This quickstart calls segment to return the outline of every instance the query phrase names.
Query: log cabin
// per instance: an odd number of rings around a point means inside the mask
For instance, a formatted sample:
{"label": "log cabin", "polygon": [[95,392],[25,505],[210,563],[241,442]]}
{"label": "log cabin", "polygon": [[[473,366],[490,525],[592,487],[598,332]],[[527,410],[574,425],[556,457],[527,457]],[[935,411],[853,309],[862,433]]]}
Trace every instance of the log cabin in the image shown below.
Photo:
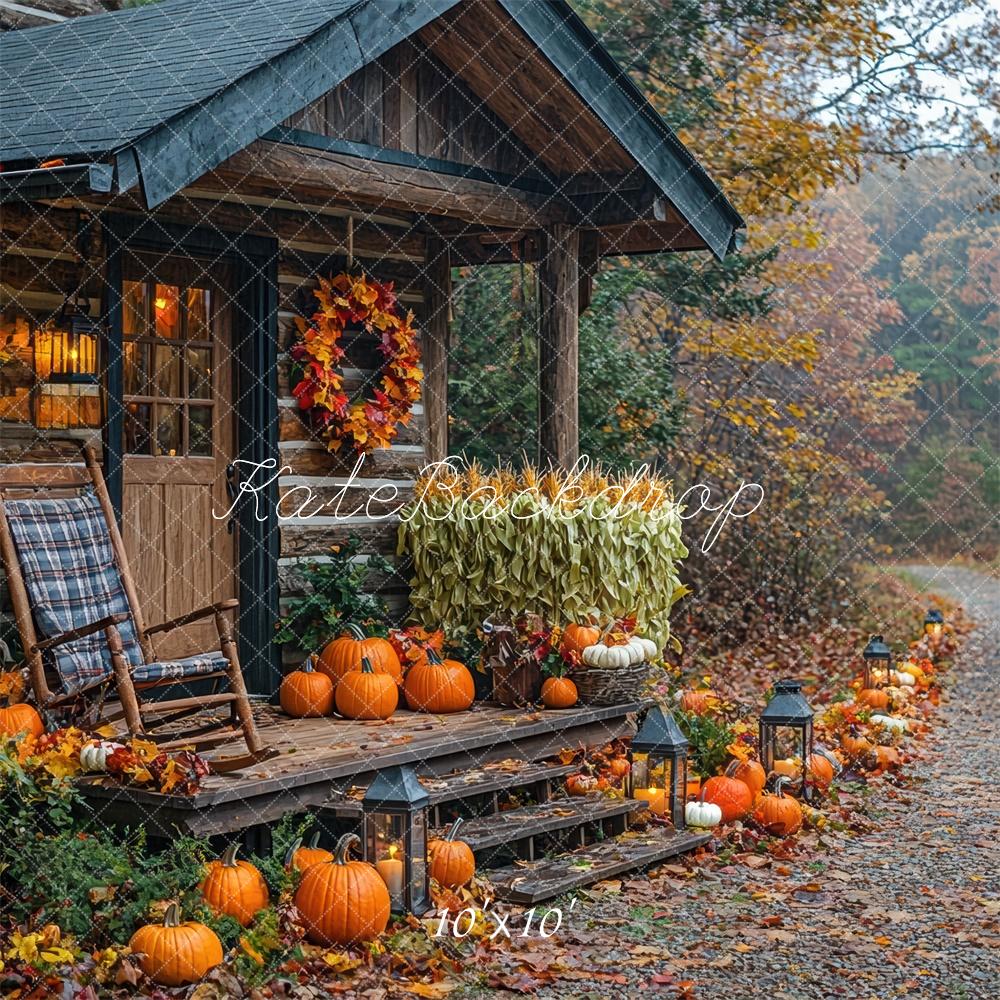
{"label": "log cabin", "polygon": [[[225,519],[238,469],[275,460],[280,471],[262,497],[272,513],[284,492],[305,485],[321,496],[344,489],[354,458],[332,453],[300,417],[291,391],[288,349],[296,317],[313,312],[316,279],[350,269],[389,282],[418,319],[424,376],[422,401],[391,446],[368,455],[357,491],[393,484],[405,495],[421,466],[448,455],[449,300],[452,269],[525,261],[536,265],[539,303],[539,456],[569,468],[577,458],[577,326],[603,257],[698,250],[723,258],[738,248],[743,221],[714,182],[568,4],[558,0],[164,0],[154,4],[6,32],[0,39],[0,462],[74,462],[82,441],[98,446],[147,617],[157,621],[225,597],[240,597],[239,650],[251,691],[271,696],[280,678],[280,658],[271,638],[282,595],[296,588],[295,566],[356,534],[370,551],[394,549],[395,525],[385,518],[316,516],[284,525],[244,503]],[[344,385],[358,392],[379,367],[374,344],[360,337],[349,343]],[[405,569],[387,587],[400,615],[405,612]]]}

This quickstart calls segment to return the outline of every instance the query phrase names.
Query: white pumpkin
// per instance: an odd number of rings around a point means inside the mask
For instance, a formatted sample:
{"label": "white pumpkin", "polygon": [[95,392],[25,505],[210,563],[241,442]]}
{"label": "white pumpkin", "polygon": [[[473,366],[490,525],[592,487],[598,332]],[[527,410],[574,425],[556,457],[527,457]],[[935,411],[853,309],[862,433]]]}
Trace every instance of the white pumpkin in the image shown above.
{"label": "white pumpkin", "polygon": [[907,687],[915,686],[916,682],[915,678],[912,674],[906,673],[900,673],[894,671],[891,676],[891,681],[898,686]]}
{"label": "white pumpkin", "polygon": [[870,717],[871,723],[881,726],[893,732],[904,732],[908,730],[908,724],[907,720],[882,714],[875,714]]}
{"label": "white pumpkin", "polygon": [[716,804],[699,800],[695,800],[687,803],[685,807],[685,821],[688,826],[699,828],[712,828],[718,826],[722,821],[722,809]]}
{"label": "white pumpkin", "polygon": [[81,766],[85,772],[103,772],[107,770],[107,758],[118,749],[124,749],[124,745],[113,741],[93,740],[81,747],[79,757]]}
{"label": "white pumpkin", "polygon": [[629,640],[628,644],[625,648],[629,651],[629,660],[630,664],[637,664],[642,662],[645,658],[645,652],[644,647],[633,638]]}
{"label": "white pumpkin", "polygon": [[656,643],[649,639],[641,637],[634,637],[631,641],[640,645],[643,651],[645,660],[650,660],[654,658],[660,653]]}
{"label": "white pumpkin", "polygon": [[632,653],[628,646],[608,646],[599,643],[585,648],[582,655],[583,662],[587,665],[604,668],[620,668],[630,665]]}

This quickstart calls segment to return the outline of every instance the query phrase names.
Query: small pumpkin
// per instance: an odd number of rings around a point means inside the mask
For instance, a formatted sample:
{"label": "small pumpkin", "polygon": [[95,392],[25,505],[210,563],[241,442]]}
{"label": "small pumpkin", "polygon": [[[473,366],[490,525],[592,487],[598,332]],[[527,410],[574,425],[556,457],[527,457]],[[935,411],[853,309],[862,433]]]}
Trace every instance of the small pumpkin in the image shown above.
{"label": "small pumpkin", "polygon": [[574,706],[577,702],[579,697],[578,690],[574,682],[569,677],[549,677],[542,683],[541,694],[541,699],[546,708],[557,709],[562,709]]}
{"label": "small pumpkin", "polygon": [[783,837],[792,835],[801,828],[803,819],[802,807],[796,799],[783,793],[789,779],[785,776],[780,776],[775,783],[775,793],[764,793],[754,813],[754,820],[768,833]]}
{"label": "small pumpkin", "polygon": [[581,657],[584,649],[597,643],[601,635],[601,629],[595,626],[572,623],[565,628],[559,650],[565,655],[573,653]]}
{"label": "small pumpkin", "polygon": [[732,770],[732,776],[747,785],[754,799],[760,794],[766,784],[767,776],[762,765],[757,760],[747,759],[736,763]]}
{"label": "small pumpkin", "polygon": [[718,700],[713,691],[707,690],[686,690],[678,694],[678,705],[681,710],[696,715],[704,715],[713,709],[716,705]]}
{"label": "small pumpkin", "polygon": [[404,684],[404,692],[408,706],[411,710],[440,714],[462,711],[468,709],[474,701],[475,687],[471,672],[461,663],[453,659],[442,660],[434,650],[429,648],[426,663],[413,665],[408,672]]}
{"label": "small pumpkin", "polygon": [[569,795],[574,796],[583,796],[599,790],[599,781],[597,777],[592,775],[581,773],[572,774],[567,776],[565,783],[566,789]]}
{"label": "small pumpkin", "polygon": [[616,778],[623,778],[629,774],[631,766],[627,758],[623,757],[616,757],[609,760],[608,769],[612,776]]}
{"label": "small pumpkin", "polygon": [[345,834],[336,844],[333,860],[313,865],[304,871],[294,899],[308,937],[316,944],[345,947],[377,938],[385,929],[390,917],[391,903],[386,885],[374,867],[362,861],[349,861],[349,849],[354,844],[361,844],[356,834]]}
{"label": "small pumpkin", "polygon": [[467,884],[472,878],[475,872],[475,857],[468,844],[455,838],[459,828],[464,821],[457,817],[443,838],[432,840],[427,847],[430,860],[429,874],[443,886],[453,889],[457,889]]}
{"label": "small pumpkin", "polygon": [[723,821],[723,813],[720,806],[712,802],[704,801],[704,789],[697,800],[685,803],[685,821],[688,826],[706,829],[718,826]]}
{"label": "small pumpkin", "polygon": [[796,758],[786,758],[777,760],[774,762],[772,770],[775,774],[786,777],[792,780],[798,780],[801,776],[802,766],[800,761]]}
{"label": "small pumpkin", "polygon": [[150,924],[136,930],[129,942],[130,951],[141,955],[139,962],[142,971],[158,985],[176,987],[198,982],[213,968],[223,961],[222,945],[217,935],[206,925],[194,921],[180,922],[178,903],[172,902],[166,909],[162,924]]}
{"label": "small pumpkin", "polygon": [[889,731],[895,733],[899,733],[906,732],[909,727],[907,720],[883,714],[874,714],[869,718],[872,724],[880,726]]}
{"label": "small pumpkin", "polygon": [[856,728],[852,727],[850,731],[841,737],[841,745],[846,754],[852,758],[859,757],[869,752],[872,748],[872,743],[866,738],[858,734]]}
{"label": "small pumpkin", "polygon": [[114,741],[92,740],[83,745],[79,754],[79,758],[82,769],[87,773],[102,772],[107,771],[107,760],[116,750],[125,749],[123,744]]}
{"label": "small pumpkin", "polygon": [[809,757],[808,776],[813,785],[818,789],[825,792],[839,773],[841,769],[840,763],[835,756],[823,747],[816,747],[815,752]]}
{"label": "small pumpkin", "polygon": [[886,709],[890,707],[890,697],[887,691],[881,688],[867,688],[859,691],[855,699],[858,704],[878,709]]}
{"label": "small pumpkin", "polygon": [[751,811],[753,804],[753,796],[749,788],[744,782],[727,774],[709,778],[702,787],[701,796],[702,800],[719,806],[722,811],[723,822],[732,822],[745,816]]}
{"label": "small pumpkin", "polygon": [[0,707],[0,736],[17,736],[25,734],[35,737],[40,737],[45,733],[44,723],[34,707],[25,703],[18,703],[5,707]]}
{"label": "small pumpkin", "polygon": [[582,660],[585,665],[606,669],[616,669],[625,667],[637,662],[635,658],[635,650],[627,645],[607,645],[602,642],[584,648]]}
{"label": "small pumpkin", "polygon": [[248,861],[237,860],[238,844],[234,843],[227,848],[221,858],[208,862],[207,871],[200,888],[204,900],[213,911],[230,916],[244,926],[249,925],[256,913],[267,906],[269,896],[267,886],[259,870]]}
{"label": "small pumpkin", "polygon": [[371,663],[367,657],[363,657],[360,669],[350,671],[344,675],[336,688],[335,699],[337,710],[344,718],[363,720],[389,719],[398,706],[398,687],[391,675],[375,673]]}
{"label": "small pumpkin", "polygon": [[288,715],[298,718],[313,718],[326,716],[332,714],[334,707],[334,683],[328,675],[315,669],[316,656],[310,655],[299,669],[288,674],[283,678],[279,690],[279,700],[282,710]]}
{"label": "small pumpkin", "polygon": [[332,861],[334,857],[333,853],[318,846],[320,831],[315,831],[308,845],[302,845],[302,838],[297,838],[290,846],[285,856],[285,869],[303,871],[315,864]]}
{"label": "small pumpkin", "polygon": [[390,640],[375,636],[367,636],[356,624],[350,623],[346,627],[346,633],[328,643],[321,652],[317,664],[317,669],[327,675],[337,685],[346,673],[361,669],[362,658],[368,658],[375,673],[385,673],[391,675],[398,685],[402,683],[403,673],[399,658]]}

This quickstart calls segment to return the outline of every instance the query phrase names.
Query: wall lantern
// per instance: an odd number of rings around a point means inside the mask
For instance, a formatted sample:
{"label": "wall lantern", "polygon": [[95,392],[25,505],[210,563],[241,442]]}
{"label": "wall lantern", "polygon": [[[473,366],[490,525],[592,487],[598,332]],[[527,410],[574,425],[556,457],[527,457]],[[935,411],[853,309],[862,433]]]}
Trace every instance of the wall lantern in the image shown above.
{"label": "wall lantern", "polygon": [[868,689],[878,686],[888,686],[891,679],[891,666],[892,656],[890,648],[884,641],[882,635],[872,635],[862,654],[864,663],[863,688]]}
{"label": "wall lantern", "polygon": [[37,427],[47,429],[96,428],[101,426],[101,400],[98,373],[98,345],[101,334],[101,325],[89,316],[89,301],[81,295],[72,300],[67,299],[57,319],[35,330],[33,336],[35,373],[37,379],[34,420]]}
{"label": "wall lantern", "polygon": [[684,828],[687,782],[688,742],[671,713],[657,704],[649,709],[630,746],[630,768],[628,780],[628,795],[633,798],[648,801],[648,813],[655,816],[668,816],[676,829]]}
{"label": "wall lantern", "polygon": [[366,860],[374,866],[385,882],[389,892],[393,912],[421,915],[430,909],[427,854],[427,806],[430,798],[411,767],[395,766],[381,771],[370,784],[362,801]]}
{"label": "wall lantern", "polygon": [[791,788],[809,802],[814,797],[808,774],[808,762],[813,753],[813,710],[801,693],[802,682],[789,680],[775,682],[773,696],[759,717],[759,748],[761,764],[768,774],[774,770],[775,762],[790,757],[797,758],[803,763],[799,788]]}
{"label": "wall lantern", "polygon": [[931,608],[927,612],[924,621],[924,634],[936,640],[942,636],[944,629],[944,615],[939,609]]}

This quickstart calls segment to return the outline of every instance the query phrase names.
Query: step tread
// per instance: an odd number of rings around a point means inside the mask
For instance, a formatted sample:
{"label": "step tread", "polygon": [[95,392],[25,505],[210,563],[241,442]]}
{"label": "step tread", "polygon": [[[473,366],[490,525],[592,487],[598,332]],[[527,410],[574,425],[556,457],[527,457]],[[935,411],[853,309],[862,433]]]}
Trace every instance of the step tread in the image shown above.
{"label": "step tread", "polygon": [[541,834],[574,828],[586,823],[631,813],[647,807],[647,803],[630,799],[616,799],[593,796],[585,797],[553,799],[548,802],[529,805],[492,815],[470,820],[461,827],[461,838],[476,852]]}
{"label": "step tread", "polygon": [[[578,769],[579,765],[547,764],[529,764],[519,770],[504,771],[485,768],[468,771],[461,771],[441,777],[420,775],[420,779],[430,796],[428,805],[432,806],[473,797],[482,794],[512,789],[546,780],[561,778]],[[341,816],[361,815],[361,802],[355,799],[333,799],[327,806]]]}
{"label": "step tread", "polygon": [[688,830],[677,831],[661,828],[650,831],[629,831],[614,838],[553,857],[492,870],[485,873],[496,892],[496,898],[519,904],[530,905],[559,896],[571,890],[609,878],[624,872],[645,867],[701,846],[710,839],[711,833]]}

